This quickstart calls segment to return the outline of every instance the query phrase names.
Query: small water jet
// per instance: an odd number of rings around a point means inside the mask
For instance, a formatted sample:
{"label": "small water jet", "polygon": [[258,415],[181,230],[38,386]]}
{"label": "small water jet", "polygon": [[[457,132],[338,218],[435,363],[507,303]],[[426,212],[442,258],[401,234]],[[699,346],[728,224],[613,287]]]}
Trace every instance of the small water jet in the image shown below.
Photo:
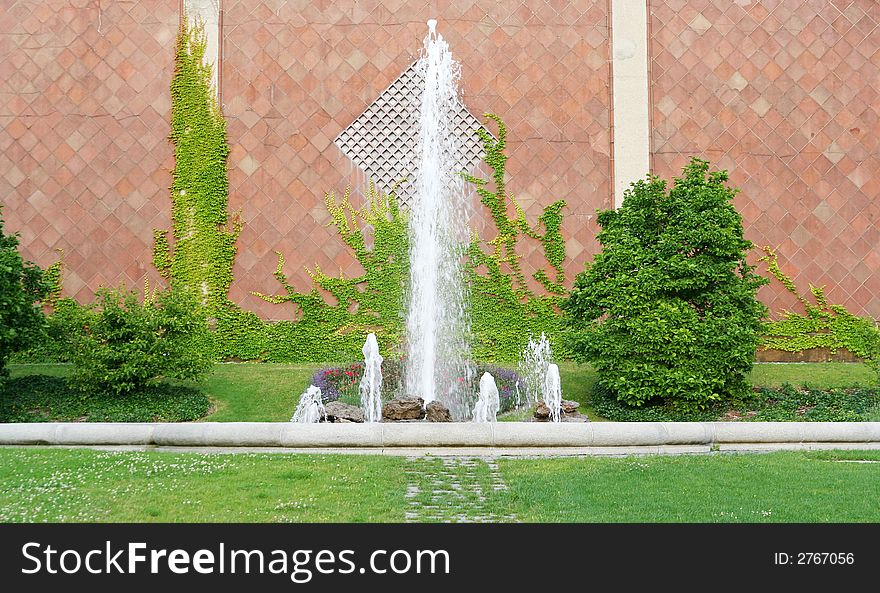
{"label": "small water jet", "polygon": [[322,398],[321,388],[311,385],[307,389],[301,396],[298,404],[291,419],[292,423],[316,423],[326,416]]}
{"label": "small water jet", "polygon": [[491,422],[495,422],[498,411],[500,407],[500,401],[499,392],[495,381],[491,374],[487,372],[481,376],[480,383],[480,393],[472,414],[472,421],[482,423]]}
{"label": "small water jet", "polygon": [[406,395],[420,397],[427,403],[437,399],[445,404],[456,419],[466,418],[474,395],[464,392],[472,377],[469,362],[469,325],[461,260],[468,237],[469,206],[464,182],[454,165],[460,139],[454,125],[454,116],[458,107],[458,85],[461,67],[452,57],[447,43],[436,30],[437,21],[433,19],[427,22],[429,30],[416,68],[424,83],[419,109],[418,147],[414,159],[413,169],[417,172],[414,182],[415,195],[410,214],[410,277],[407,319],[407,361],[404,375]]}
{"label": "small water jet", "polygon": [[381,390],[383,378],[381,366],[384,359],[379,352],[377,340],[374,333],[369,333],[362,350],[364,357],[364,369],[359,388],[362,408],[365,422],[380,422],[382,418],[382,409]]}
{"label": "small water jet", "polygon": [[550,410],[550,420],[553,422],[560,422],[562,409],[562,395],[560,375],[558,365],[551,363],[548,367],[545,380],[543,398],[546,405]]}
{"label": "small water jet", "polygon": [[524,384],[517,392],[517,406],[526,405],[532,406],[543,399],[548,368],[552,359],[551,346],[544,332],[537,341],[531,336],[528,343],[522,352],[519,367],[519,372]]}

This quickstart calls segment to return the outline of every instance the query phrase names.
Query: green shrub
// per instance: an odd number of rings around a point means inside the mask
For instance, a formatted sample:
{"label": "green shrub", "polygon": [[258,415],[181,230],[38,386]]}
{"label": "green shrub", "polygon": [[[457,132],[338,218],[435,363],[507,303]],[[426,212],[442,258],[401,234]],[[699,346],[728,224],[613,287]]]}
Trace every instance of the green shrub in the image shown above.
{"label": "green shrub", "polygon": [[87,393],[71,388],[63,378],[40,375],[31,375],[9,379],[0,389],[0,422],[49,422],[60,421],[117,422],[173,422],[198,420],[209,412],[211,405],[206,395],[194,388],[164,383],[142,389],[125,397],[119,397],[111,393],[91,392]]}
{"label": "green shrub", "polygon": [[598,415],[611,421],[622,422],[692,422],[715,421],[721,414],[721,405],[717,403],[700,410],[681,410],[661,401],[650,402],[638,407],[632,406],[618,399],[616,394],[600,384],[596,384],[589,400],[590,405]]}
{"label": "green shrub", "polygon": [[753,245],[743,238],[742,219],[730,202],[737,192],[726,185],[726,171],[708,172],[708,163],[694,158],[668,192],[666,182],[652,176],[632,184],[620,209],[599,212],[598,221],[602,229],[597,238],[604,248],[579,276],[572,293],[564,305],[570,326],[569,345],[577,360],[592,362],[600,381],[620,399],[636,407],[658,398],[682,410],[702,409],[714,402],[746,395],[750,387],[746,377],[753,363],[765,308],[756,298],[756,289],[767,281],[754,273],[745,256]]}
{"label": "green shrub", "polygon": [[94,305],[80,306],[70,299],[62,299],[57,304],[50,331],[64,341],[67,358],[75,365],[69,383],[84,392],[128,394],[156,384],[161,377],[197,380],[203,377],[211,367],[213,358],[212,340],[200,308],[193,297],[180,289],[157,293],[142,304],[135,293],[112,289],[104,289],[98,292]]}
{"label": "green shrub", "polygon": [[38,340],[42,334],[45,324],[45,320],[41,307],[41,301],[49,295],[50,287],[40,268],[29,262],[24,261],[18,250],[19,239],[17,235],[6,235],[3,231],[2,204],[0,205],[0,377],[7,376],[6,363],[10,354],[28,346],[30,342]]}

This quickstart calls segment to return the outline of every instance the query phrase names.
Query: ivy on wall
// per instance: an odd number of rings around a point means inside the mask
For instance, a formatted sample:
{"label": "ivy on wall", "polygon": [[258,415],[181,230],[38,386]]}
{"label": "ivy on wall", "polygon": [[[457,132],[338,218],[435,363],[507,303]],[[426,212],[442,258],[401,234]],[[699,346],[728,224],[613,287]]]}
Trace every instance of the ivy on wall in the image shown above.
{"label": "ivy on wall", "polygon": [[780,269],[776,252],[768,246],[761,248],[765,255],[759,260],[767,263],[769,274],[778,281],[799,301],[806,311],[805,315],[782,310],[780,319],[766,321],[763,325],[764,339],[763,348],[794,352],[817,348],[826,348],[834,352],[842,348],[870,362],[880,358],[880,333],[873,320],[853,315],[842,306],[828,303],[822,287],[810,285],[809,290],[816,304],[811,302],[798,291],[792,279]]}
{"label": "ivy on wall", "polygon": [[[309,272],[314,284],[309,292],[298,292],[287,280],[283,272],[284,256],[278,251],[278,264],[274,275],[284,291],[280,295],[253,294],[271,303],[295,305],[297,312],[295,321],[265,322],[251,312],[244,311],[230,303],[225,314],[218,319],[217,333],[221,356],[236,359],[276,361],[340,361],[359,358],[367,333],[375,332],[385,354],[394,353],[403,337],[402,292],[408,272],[407,247],[407,220],[393,196],[382,195],[371,185],[368,190],[366,205],[359,209],[352,207],[348,189],[338,203],[333,193],[325,195],[325,203],[343,242],[350,248],[365,271],[363,275],[351,278],[330,276],[317,267]],[[369,248],[362,224],[372,227],[373,246]]]}
{"label": "ivy on wall", "polygon": [[[484,242],[474,235],[469,248],[465,265],[471,288],[471,311],[474,342],[472,349],[475,358],[482,360],[516,360],[531,336],[538,336],[543,332],[550,338],[557,358],[567,358],[567,353],[557,339],[561,337],[561,319],[558,307],[567,294],[563,265],[566,256],[565,244],[560,231],[564,201],[556,201],[544,209],[535,228],[529,224],[523,210],[506,189],[505,177],[507,128],[496,114],[485,114],[498,125],[497,140],[483,129],[476,130],[483,144],[486,163],[491,170],[492,188],[487,180],[465,174],[465,179],[474,185],[482,203],[489,210],[496,229],[496,237]],[[522,237],[528,237],[541,243],[550,270],[540,269],[532,275],[547,293],[538,295],[530,289],[523,272],[517,247]],[[515,218],[508,215],[510,205],[516,213]]]}
{"label": "ivy on wall", "polygon": [[[403,315],[404,293],[409,274],[407,216],[397,206],[396,197],[383,195],[370,185],[365,206],[359,209],[352,207],[348,190],[339,203],[333,194],[326,195],[325,202],[332,219],[331,223],[366,272],[355,278],[331,277],[318,268],[310,272],[314,287],[304,294],[289,284],[283,273],[284,258],[280,252],[275,277],[284,291],[278,295],[254,294],[271,303],[296,305],[296,321],[265,322],[252,313],[241,310],[230,303],[225,314],[218,317],[217,333],[221,356],[234,359],[276,361],[342,361],[358,358],[367,333],[375,332],[386,355],[398,354],[405,336]],[[499,141],[480,129],[487,162],[493,172],[494,190],[488,189],[488,181],[466,175],[491,213],[498,234],[486,243],[474,235],[466,252],[465,263],[466,280],[469,284],[474,358],[481,360],[516,360],[531,335],[543,333],[557,338],[561,331],[558,305],[565,295],[563,266],[566,251],[560,230],[564,201],[558,201],[546,208],[533,228],[526,219],[524,212],[506,192],[504,181],[506,127],[498,116],[488,114],[499,126]],[[551,271],[540,270],[533,275],[549,294],[537,295],[530,289],[521,268],[517,245],[524,236],[541,242]],[[373,246],[368,247],[363,228],[372,227]],[[512,201],[517,217],[507,218],[508,201]],[[565,357],[565,352],[559,349],[556,356]]]}
{"label": "ivy on wall", "polygon": [[241,221],[235,216],[230,227],[228,208],[228,184],[226,160],[229,150],[226,138],[226,124],[211,85],[211,66],[203,62],[206,40],[203,24],[189,26],[185,14],[177,38],[176,65],[171,87],[172,106],[170,139],[175,148],[175,164],[171,189],[173,230],[171,242],[166,230],[154,230],[153,263],[161,275],[177,286],[193,290],[212,316],[227,307],[226,299],[232,280],[232,268],[236,252],[236,241],[241,229]]}
{"label": "ivy on wall", "polygon": [[[279,294],[253,293],[269,302],[297,307],[295,321],[267,322],[227,299],[242,221],[228,212],[228,193],[226,124],[211,86],[211,66],[203,63],[206,41],[203,25],[189,26],[185,17],[177,38],[176,65],[171,87],[172,103],[171,140],[176,150],[171,189],[173,229],[154,229],[153,265],[168,282],[195,290],[210,319],[218,358],[291,362],[333,362],[357,359],[367,333],[376,332],[385,355],[398,354],[404,339],[403,290],[408,284],[407,214],[398,208],[394,195],[383,195],[370,185],[365,206],[358,209],[351,204],[348,190],[339,202],[332,193],[325,197],[332,224],[366,272],[354,278],[333,277],[316,267],[310,274],[314,284],[308,292],[298,292],[283,275],[284,257],[280,252],[275,277],[283,291]],[[545,333],[553,341],[554,353],[559,360],[571,357],[560,340],[563,330],[559,304],[568,296],[564,267],[566,252],[561,227],[565,201],[559,200],[545,207],[534,227],[506,187],[506,127],[498,115],[485,114],[498,128],[497,140],[482,128],[476,131],[481,140],[491,180],[465,175],[490,213],[496,235],[487,241],[473,234],[465,256],[465,273],[469,286],[474,358],[487,361],[515,361],[530,337]],[[805,316],[784,310],[780,319],[765,321],[763,348],[794,352],[813,348],[846,349],[880,367],[880,331],[873,320],[852,315],[844,307],[827,303],[822,287],[809,286],[815,305],[799,293],[791,279],[780,270],[774,250],[764,247],[768,271],[806,308]],[[531,275],[543,289],[541,295],[532,290],[522,268],[519,247],[523,238],[539,242],[548,265]],[[43,271],[50,291],[45,303],[53,306],[60,298],[63,270],[60,260]],[[46,355],[37,351],[20,353],[25,361]],[[365,234],[366,227],[371,227],[372,245]],[[144,298],[151,299],[148,286]],[[44,348],[52,358],[52,348]]]}

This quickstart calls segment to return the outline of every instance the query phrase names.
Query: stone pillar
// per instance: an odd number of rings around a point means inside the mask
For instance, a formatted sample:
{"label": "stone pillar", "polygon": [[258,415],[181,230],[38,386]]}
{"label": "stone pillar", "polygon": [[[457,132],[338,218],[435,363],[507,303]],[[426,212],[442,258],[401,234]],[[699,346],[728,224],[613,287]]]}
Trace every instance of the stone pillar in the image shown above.
{"label": "stone pillar", "polygon": [[221,0],[183,0],[183,7],[190,26],[198,22],[203,23],[207,43],[204,58],[205,63],[212,66],[212,86],[216,96],[219,100],[219,72],[221,56],[220,26]]}
{"label": "stone pillar", "polygon": [[647,0],[611,0],[611,22],[613,110],[613,161],[614,203],[615,209],[622,204],[624,192],[632,182],[644,177],[649,172],[650,160],[649,90],[648,75],[648,13]]}

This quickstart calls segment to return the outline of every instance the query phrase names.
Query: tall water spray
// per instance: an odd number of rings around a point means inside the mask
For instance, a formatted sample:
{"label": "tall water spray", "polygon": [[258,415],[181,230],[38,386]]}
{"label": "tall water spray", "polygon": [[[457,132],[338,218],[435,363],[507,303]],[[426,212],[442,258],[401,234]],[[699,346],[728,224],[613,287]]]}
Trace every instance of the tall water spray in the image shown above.
{"label": "tall water spray", "polygon": [[500,405],[500,401],[499,392],[493,376],[487,372],[481,376],[479,397],[472,412],[472,422],[495,422]]}
{"label": "tall water spray", "polygon": [[365,422],[377,422],[381,421],[382,404],[381,399],[382,373],[381,366],[384,359],[379,352],[377,340],[374,333],[369,333],[362,349],[364,357],[364,369],[359,388]]}
{"label": "tall water spray", "polygon": [[463,181],[455,168],[455,156],[460,141],[453,125],[458,99],[457,83],[460,77],[460,64],[454,60],[443,37],[436,32],[436,20],[430,20],[422,54],[415,67],[424,81],[419,113],[418,146],[413,167],[417,172],[414,181],[415,195],[410,214],[409,254],[410,258],[410,283],[408,291],[406,389],[408,395],[422,397],[426,403],[436,399],[447,405],[455,419],[462,419],[468,415],[472,394],[465,393],[470,382],[469,348],[468,343],[469,325],[461,263],[461,259],[467,238],[468,202]]}
{"label": "tall water spray", "polygon": [[326,415],[323,404],[321,388],[311,385],[307,389],[301,396],[299,402],[291,419],[291,422],[298,423],[318,423],[320,419]]}
{"label": "tall water spray", "polygon": [[544,401],[550,410],[550,420],[553,422],[560,422],[561,418],[562,398],[561,383],[559,369],[557,365],[551,363],[548,367],[545,381],[544,392]]}

